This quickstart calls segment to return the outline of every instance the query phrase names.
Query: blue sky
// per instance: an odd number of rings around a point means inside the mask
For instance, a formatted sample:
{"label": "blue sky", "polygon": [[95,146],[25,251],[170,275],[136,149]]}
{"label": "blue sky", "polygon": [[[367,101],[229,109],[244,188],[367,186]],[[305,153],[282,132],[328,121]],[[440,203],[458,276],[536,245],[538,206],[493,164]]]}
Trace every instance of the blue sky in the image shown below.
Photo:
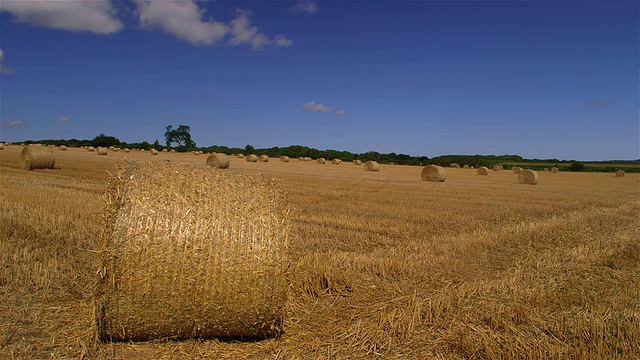
{"label": "blue sky", "polygon": [[91,139],[102,132],[128,142],[163,140],[166,125],[190,125],[193,139],[199,146],[264,147],[297,145],[356,152],[377,151],[432,156],[448,154],[516,154],[529,158],[551,158],[583,160],[640,159],[639,1],[238,1],[1,1],[0,5],[1,117],[0,138],[4,141],[71,138]]}

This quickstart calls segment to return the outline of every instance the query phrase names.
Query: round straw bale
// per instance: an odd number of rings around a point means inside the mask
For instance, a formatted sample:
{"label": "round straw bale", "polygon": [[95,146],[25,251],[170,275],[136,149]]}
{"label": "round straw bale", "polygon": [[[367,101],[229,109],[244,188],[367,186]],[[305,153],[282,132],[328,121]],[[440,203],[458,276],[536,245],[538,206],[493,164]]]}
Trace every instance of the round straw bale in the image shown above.
{"label": "round straw bale", "polygon": [[162,152],[168,152],[168,149],[164,148],[163,147]]}
{"label": "round straw bale", "polygon": [[523,169],[520,167],[515,166],[513,167],[512,168],[512,172],[516,174],[519,174]]}
{"label": "round straw bale", "polygon": [[55,164],[55,157],[53,151],[51,147],[39,146],[25,146],[22,150],[21,154],[21,158],[22,168],[26,170],[39,169],[53,169]]}
{"label": "round straw bale", "polygon": [[311,157],[305,157],[304,160],[308,162],[312,161]]}
{"label": "round straw bale", "polygon": [[248,162],[257,162],[258,160],[258,156],[254,154],[249,154],[251,155],[247,155],[246,160]]}
{"label": "round straw bale", "polygon": [[380,168],[379,164],[377,162],[373,161],[366,161],[364,165],[364,170],[367,171],[371,171],[378,172]]}
{"label": "round straw bale", "polygon": [[483,166],[479,167],[478,168],[476,174],[479,175],[488,175],[489,170],[488,169],[487,167]]}
{"label": "round straw bale", "polygon": [[87,150],[90,152],[94,152],[95,150],[96,149],[92,146],[88,146],[90,147],[87,147]]}
{"label": "round straw bale", "polygon": [[244,158],[244,155],[240,153],[238,153],[237,156],[237,158]]}
{"label": "round straw bale", "polygon": [[332,158],[331,163],[335,165],[338,165],[343,161],[340,159],[335,158],[337,159],[333,159]]}
{"label": "round straw bale", "polygon": [[447,176],[446,171],[443,167],[435,165],[427,165],[422,169],[421,176],[423,181],[438,182],[444,182]]}
{"label": "round straw bale", "polygon": [[288,289],[286,270],[289,266],[286,252],[290,227],[288,202],[282,187],[277,181],[259,175],[222,171],[175,162],[121,162],[110,179],[99,248],[101,254],[95,294],[95,316],[98,338],[104,341],[145,341],[154,339],[261,338],[276,335],[281,332]]}
{"label": "round straw bale", "polygon": [[129,153],[130,151],[130,149],[129,148],[125,148],[122,150],[126,153]]}
{"label": "round straw bale", "polygon": [[0,150],[4,150],[4,144],[2,143],[0,143]]}
{"label": "round straw bale", "polygon": [[107,155],[108,153],[108,149],[106,148],[98,147],[97,152],[98,155]]}
{"label": "round straw bale", "polygon": [[450,167],[455,168],[460,168],[460,165],[457,163],[452,163],[451,162]]}
{"label": "round straw bale", "polygon": [[616,177],[624,177],[625,175],[625,171],[623,170],[618,170],[616,173]]}
{"label": "round straw bale", "polygon": [[544,172],[548,172],[549,170],[549,168],[544,168]]}
{"label": "round straw bale", "polygon": [[474,169],[474,166],[469,166],[469,169]]}
{"label": "round straw bale", "polygon": [[168,152],[173,153],[177,152],[176,151],[175,149],[172,149]]}
{"label": "round straw bale", "polygon": [[559,171],[560,170],[556,167],[552,167],[551,170],[552,173],[558,173]]}
{"label": "round straw bale", "polygon": [[59,150],[63,151],[67,151],[67,147],[64,145],[60,145],[59,148]]}
{"label": "round straw bale", "polygon": [[269,160],[269,156],[265,154],[261,154],[263,155],[258,156],[258,162],[268,162]]}
{"label": "round straw bale", "polygon": [[518,182],[521,184],[527,184],[534,185],[538,184],[539,180],[539,176],[538,173],[532,170],[528,169],[524,169],[519,173],[518,178]]}
{"label": "round straw bale", "polygon": [[491,168],[495,171],[502,171],[503,169],[501,165],[496,165]]}
{"label": "round straw bale", "polygon": [[353,160],[353,163],[356,165],[361,165],[361,160]]}
{"label": "round straw bale", "polygon": [[316,161],[319,164],[325,164],[326,160],[323,158],[317,158]]}
{"label": "round straw bale", "polygon": [[290,160],[291,159],[287,156],[280,156],[280,161],[283,162],[289,162]]}
{"label": "round straw bale", "polygon": [[154,148],[151,148],[153,149],[150,149],[150,154],[153,155],[158,155],[159,151]]}
{"label": "round straw bale", "polygon": [[463,164],[463,169],[469,169],[469,165],[465,164],[464,166]]}
{"label": "round straw bale", "polygon": [[226,169],[230,166],[230,161],[226,154],[219,153],[216,153],[209,155],[206,160],[206,163],[209,167],[222,169]]}

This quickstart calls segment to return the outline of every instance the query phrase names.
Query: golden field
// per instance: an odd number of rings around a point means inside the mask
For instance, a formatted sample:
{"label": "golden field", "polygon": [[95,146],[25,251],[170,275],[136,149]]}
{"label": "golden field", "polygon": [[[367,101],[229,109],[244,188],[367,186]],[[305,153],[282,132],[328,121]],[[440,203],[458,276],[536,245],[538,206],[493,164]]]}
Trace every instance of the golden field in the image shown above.
{"label": "golden field", "polygon": [[231,158],[230,171],[257,172],[279,179],[289,195],[294,212],[290,241],[289,298],[286,308],[284,335],[261,341],[192,340],[133,343],[99,343],[95,336],[92,297],[96,280],[96,244],[98,240],[106,179],[120,159],[169,160],[205,166],[206,155],[162,153],[153,157],[147,152],[110,152],[106,157],[81,149],[55,150],[56,169],[25,171],[20,168],[20,147],[13,145],[0,152],[0,359],[104,358],[125,359],[332,359],[353,358],[433,359],[640,359],[640,179],[637,173],[618,178],[612,173],[539,173],[540,183],[535,186],[518,184],[517,175],[507,170],[479,177],[473,169],[448,169],[445,183],[421,182],[420,167],[382,165],[379,173],[366,172],[349,162],[338,165],[271,159],[266,163],[248,163],[243,159]]}

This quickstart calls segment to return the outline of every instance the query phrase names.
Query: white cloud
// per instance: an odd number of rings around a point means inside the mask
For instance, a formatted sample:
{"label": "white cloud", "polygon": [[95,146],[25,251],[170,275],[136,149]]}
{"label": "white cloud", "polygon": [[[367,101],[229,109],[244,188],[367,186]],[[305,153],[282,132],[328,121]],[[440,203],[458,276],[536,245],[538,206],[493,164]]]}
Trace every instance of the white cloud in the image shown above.
{"label": "white cloud", "polygon": [[260,32],[257,26],[252,26],[249,17],[251,12],[236,10],[239,14],[237,18],[231,21],[230,25],[232,37],[229,42],[235,45],[244,43],[251,44],[253,49],[258,49],[270,43],[270,41],[266,35]]}
{"label": "white cloud", "polygon": [[40,1],[18,0],[2,0],[0,3],[0,10],[13,14],[18,22],[26,23],[37,26],[74,31],[88,31],[100,34],[107,34],[116,32],[123,28],[123,24],[115,17],[116,11],[110,1],[60,1],[46,0]]}
{"label": "white cloud", "polygon": [[282,47],[291,46],[293,43],[293,41],[289,39],[285,36],[280,34],[281,35],[276,35],[273,42],[274,43],[276,47]]}
{"label": "white cloud", "polygon": [[298,1],[295,5],[290,8],[290,12],[294,14],[306,13],[309,14],[314,14],[318,9],[317,3],[314,1],[307,1],[301,0],[303,1]]}
{"label": "white cloud", "polygon": [[4,57],[4,53],[2,49],[0,49],[0,73],[2,73],[9,74],[13,72],[12,68],[8,67],[5,62]]}
{"label": "white cloud", "polygon": [[213,21],[203,21],[202,18],[205,13],[205,9],[200,9],[197,4],[192,1],[161,1],[137,0],[136,3],[139,15],[140,23],[143,28],[159,28],[175,36],[179,39],[188,41],[194,45],[210,45],[222,39],[228,33],[229,29],[224,23]]}
{"label": "white cloud", "polygon": [[0,126],[6,127],[17,128],[24,127],[28,127],[28,124],[20,120],[17,120],[6,123],[7,122],[0,122]]}
{"label": "white cloud", "polygon": [[319,104],[314,101],[310,101],[302,104],[302,106],[306,111],[315,112],[328,112],[332,110],[333,109],[329,107],[321,104]]}
{"label": "white cloud", "polygon": [[68,121],[68,120],[65,116],[61,116],[58,120],[59,123],[67,123]]}
{"label": "white cloud", "polygon": [[338,110],[337,109],[336,114],[341,116],[345,114],[345,111],[343,110]]}

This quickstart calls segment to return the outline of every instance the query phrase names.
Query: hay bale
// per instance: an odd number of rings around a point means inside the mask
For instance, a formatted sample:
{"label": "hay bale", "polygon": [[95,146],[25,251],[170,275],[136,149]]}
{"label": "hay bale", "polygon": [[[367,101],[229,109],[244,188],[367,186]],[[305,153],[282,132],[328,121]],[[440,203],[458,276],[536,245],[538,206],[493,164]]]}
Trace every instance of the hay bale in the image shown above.
{"label": "hay bale", "polygon": [[488,175],[489,171],[488,167],[482,166],[478,168],[476,172],[477,175]]}
{"label": "hay bale", "polygon": [[28,145],[23,148],[21,154],[21,160],[22,168],[26,170],[39,169],[53,169],[55,164],[55,158],[52,147]]}
{"label": "hay bale", "polygon": [[552,167],[551,169],[551,173],[558,173],[559,171],[560,170],[556,167]]}
{"label": "hay bale", "polygon": [[283,162],[289,162],[290,160],[291,159],[287,156],[280,156],[280,161]]}
{"label": "hay bale", "polygon": [[2,143],[0,143],[0,150],[4,150],[4,144]]}
{"label": "hay bale", "polygon": [[548,172],[550,170],[548,168],[544,168],[544,172]]}
{"label": "hay bale", "polygon": [[311,157],[306,157],[303,159],[307,162],[308,162],[312,161]]}
{"label": "hay bale", "polygon": [[59,150],[63,151],[67,151],[67,146],[63,145],[59,145]]}
{"label": "hay bale", "polygon": [[422,169],[421,176],[423,181],[438,182],[444,182],[447,176],[446,171],[443,167],[435,165],[427,165]]}
{"label": "hay bale", "polygon": [[469,166],[469,169],[474,169],[474,166]]}
{"label": "hay bale", "polygon": [[455,168],[460,168],[460,165],[457,163],[452,163],[451,162],[450,167]]}
{"label": "hay bale", "polygon": [[237,158],[244,158],[244,155],[240,153],[238,155],[237,153]]}
{"label": "hay bale", "polygon": [[463,169],[469,169],[469,165],[465,164],[464,166],[463,164]]}
{"label": "hay bale", "polygon": [[158,155],[159,151],[153,148],[151,149],[150,150],[150,154],[153,155]]}
{"label": "hay bale", "polygon": [[319,164],[325,164],[326,160],[323,158],[317,158],[316,161]]}
{"label": "hay bale", "polygon": [[168,149],[164,148],[163,147],[162,152],[168,152]]}
{"label": "hay bale", "polygon": [[353,160],[354,165],[360,165],[363,163],[359,160]]}
{"label": "hay bale", "polygon": [[168,152],[173,153],[177,152],[176,151],[175,149],[172,149]]}
{"label": "hay bale", "polygon": [[87,150],[90,152],[94,152],[95,150],[96,149],[92,146],[88,146],[90,147],[87,147]]}
{"label": "hay bale", "polygon": [[514,174],[518,174],[522,172],[523,169],[520,167],[514,166],[513,168],[512,166],[512,171]]}
{"label": "hay bale", "polygon": [[377,162],[373,161],[366,161],[364,165],[364,169],[365,171],[369,171],[378,172],[380,168],[379,164]]}
{"label": "hay bale", "polygon": [[616,173],[616,177],[624,177],[625,175],[625,171],[623,170],[618,170]]}
{"label": "hay bale", "polygon": [[332,159],[331,162],[331,164],[338,165],[343,161],[340,159]]}
{"label": "hay bale", "polygon": [[129,153],[130,151],[130,149],[129,148],[125,148],[122,150],[126,153]]}
{"label": "hay bale", "polygon": [[206,163],[209,167],[221,169],[226,169],[230,166],[230,161],[227,155],[219,153],[216,153],[209,155],[206,160]]}
{"label": "hay bale", "polygon": [[532,170],[528,169],[524,169],[519,173],[518,178],[518,182],[521,184],[527,184],[534,185],[538,184],[539,180],[539,176],[538,173]]}
{"label": "hay bale", "polygon": [[269,156],[264,154],[263,154],[259,156],[258,157],[258,162],[268,162],[269,160]]}
{"label": "hay bale", "polygon": [[107,155],[108,153],[108,149],[106,148],[98,147],[97,152],[98,155]]}
{"label": "hay bale", "polygon": [[493,171],[502,171],[503,169],[504,168],[500,165],[496,165],[492,167]]}
{"label": "hay bale", "polygon": [[273,179],[251,174],[212,170],[208,168],[173,162],[144,161],[120,163],[108,185],[100,244],[100,260],[95,295],[95,316],[98,338],[104,341],[145,341],[155,339],[220,338],[248,338],[272,336],[281,332],[288,288],[286,270],[289,264],[286,251],[290,226],[288,204],[282,187]]}
{"label": "hay bale", "polygon": [[247,162],[257,162],[258,160],[258,156],[254,154],[251,154],[247,156],[246,159]]}

